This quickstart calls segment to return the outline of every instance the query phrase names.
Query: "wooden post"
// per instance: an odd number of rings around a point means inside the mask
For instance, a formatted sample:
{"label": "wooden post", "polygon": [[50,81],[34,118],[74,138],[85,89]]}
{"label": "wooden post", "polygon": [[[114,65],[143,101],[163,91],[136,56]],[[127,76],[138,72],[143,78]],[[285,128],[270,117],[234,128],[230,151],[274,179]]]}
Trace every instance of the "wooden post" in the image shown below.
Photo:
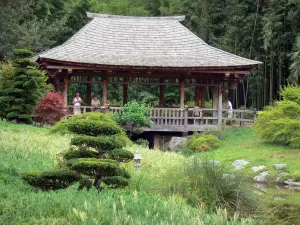
{"label": "wooden post", "polygon": [[[91,102],[92,98],[91,93],[92,85],[91,83],[87,83],[87,105],[90,106],[91,106]],[[87,76],[87,81],[90,82],[92,81],[92,76]]]}
{"label": "wooden post", "polygon": [[64,107],[67,107],[68,93],[68,75],[65,75],[63,83],[63,93],[62,93],[64,100]]}
{"label": "wooden post", "polygon": [[[159,106],[162,107],[164,106],[164,99],[165,85],[160,85],[160,97]],[[164,83],[165,82],[164,78],[161,78],[160,81],[160,83]]]}
{"label": "wooden post", "polygon": [[[212,108],[214,109],[218,109],[218,88],[216,87],[212,87],[212,93],[213,97],[212,102]],[[218,117],[218,113],[217,111],[213,111],[213,117],[217,118]],[[213,120],[213,124],[217,124],[218,121],[217,120]]]}
{"label": "wooden post", "polygon": [[[123,105],[127,104],[128,102],[128,84],[123,84]],[[127,82],[128,82],[128,77],[124,77],[124,81]]]}
{"label": "wooden post", "polygon": [[218,86],[218,124],[220,125],[222,122],[222,109],[223,111],[222,106],[223,108],[222,103],[222,83],[220,82]]}
{"label": "wooden post", "polygon": [[183,110],[184,106],[184,88],[185,84],[183,83],[185,83],[183,77],[180,81],[180,108],[182,108]]}
{"label": "wooden post", "polygon": [[195,106],[201,107],[200,106],[200,95],[201,87],[200,86],[196,86],[195,89]]}
{"label": "wooden post", "polygon": [[107,92],[108,86],[107,75],[105,75],[102,77],[103,81],[102,80],[103,88],[103,97],[102,102],[103,106],[107,105]]}
{"label": "wooden post", "polygon": [[199,108],[205,108],[205,87],[201,87],[201,107]]}

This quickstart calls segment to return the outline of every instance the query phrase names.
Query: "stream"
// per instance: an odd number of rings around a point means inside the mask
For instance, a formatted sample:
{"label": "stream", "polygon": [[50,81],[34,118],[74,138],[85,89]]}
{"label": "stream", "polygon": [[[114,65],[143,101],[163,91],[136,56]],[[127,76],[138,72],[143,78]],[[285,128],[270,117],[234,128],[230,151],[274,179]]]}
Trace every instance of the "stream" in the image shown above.
{"label": "stream", "polygon": [[300,187],[296,187],[277,185],[270,186],[270,185],[260,183],[256,183],[255,186],[259,192],[260,195],[264,196],[263,200],[263,204],[267,209],[266,215],[265,215],[268,219],[268,224],[285,225],[300,225]]}

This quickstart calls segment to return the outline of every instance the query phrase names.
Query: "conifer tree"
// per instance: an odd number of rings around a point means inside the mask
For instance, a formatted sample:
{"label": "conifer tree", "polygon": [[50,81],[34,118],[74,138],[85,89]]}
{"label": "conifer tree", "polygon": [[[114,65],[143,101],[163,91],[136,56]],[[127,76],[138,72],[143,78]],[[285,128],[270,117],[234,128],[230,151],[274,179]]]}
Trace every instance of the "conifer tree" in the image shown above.
{"label": "conifer tree", "polygon": [[14,76],[13,82],[11,87],[6,88],[4,91],[4,97],[2,97],[3,100],[8,106],[5,112],[6,116],[6,119],[13,121],[14,120],[19,123],[25,123],[30,124],[32,123],[31,114],[33,108],[36,104],[39,98],[49,87],[46,83],[47,78],[42,72],[37,69],[37,63],[32,61],[27,58],[33,55],[31,51],[24,49],[16,49],[12,52],[15,58],[13,62]]}

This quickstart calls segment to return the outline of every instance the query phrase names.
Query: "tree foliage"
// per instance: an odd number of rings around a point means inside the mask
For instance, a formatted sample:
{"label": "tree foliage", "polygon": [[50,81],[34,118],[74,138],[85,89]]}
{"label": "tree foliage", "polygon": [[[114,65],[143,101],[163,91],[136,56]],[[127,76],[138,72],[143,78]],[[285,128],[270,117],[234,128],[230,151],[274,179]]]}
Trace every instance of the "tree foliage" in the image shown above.
{"label": "tree foliage", "polygon": [[38,64],[24,57],[28,57],[34,55],[31,51],[23,49],[15,49],[14,54],[15,58],[13,62],[13,78],[9,87],[6,82],[7,87],[2,92],[1,102],[7,106],[4,110],[5,118],[9,120],[14,120],[21,123],[32,123],[31,115],[33,108],[36,104],[40,96],[44,95],[47,90],[51,87],[46,84],[47,77],[41,72],[36,68]]}
{"label": "tree foliage", "polygon": [[300,87],[294,86],[288,86],[280,92],[284,100],[276,102],[274,107],[270,106],[266,107],[264,111],[259,112],[258,117],[255,123],[255,130],[266,140],[277,143],[288,145],[295,148],[300,148],[300,91]]}
{"label": "tree foliage", "polygon": [[[126,163],[132,160],[134,156],[130,151],[120,149],[126,144],[121,136],[125,136],[124,130],[117,125],[109,116],[101,113],[87,113],[85,114],[75,115],[67,123],[63,121],[56,123],[66,125],[68,130],[75,134],[72,138],[70,148],[61,154],[62,158],[61,166],[67,167],[69,169],[64,176],[60,176],[62,171],[52,172],[50,177],[43,176],[49,172],[43,172],[42,176],[39,174],[29,173],[24,178],[30,185],[47,189],[53,189],[49,183],[54,183],[58,187],[65,188],[67,187],[76,181],[80,180],[80,189],[85,187],[89,189],[92,183],[95,188],[99,190],[105,186],[109,188],[118,188],[126,186],[129,184],[128,180],[131,176],[124,168],[120,167],[120,163]],[[76,174],[76,177],[70,175]],[[99,116],[102,119],[99,121]]]}
{"label": "tree foliage", "polygon": [[64,100],[62,96],[58,93],[54,91],[50,91],[46,96],[42,96],[37,103],[37,104],[34,109],[35,122],[36,122],[42,125],[47,124],[53,124],[57,121],[59,120],[66,115],[70,114],[67,109],[64,108]]}
{"label": "tree foliage", "polygon": [[112,116],[112,117],[116,122],[122,126],[128,126],[128,127],[130,131],[130,135],[132,135],[132,133],[141,133],[140,128],[145,127],[150,127],[152,123],[152,122],[149,116],[150,110],[148,106],[144,103],[140,103],[136,101],[132,101],[124,105],[120,112],[115,112]]}

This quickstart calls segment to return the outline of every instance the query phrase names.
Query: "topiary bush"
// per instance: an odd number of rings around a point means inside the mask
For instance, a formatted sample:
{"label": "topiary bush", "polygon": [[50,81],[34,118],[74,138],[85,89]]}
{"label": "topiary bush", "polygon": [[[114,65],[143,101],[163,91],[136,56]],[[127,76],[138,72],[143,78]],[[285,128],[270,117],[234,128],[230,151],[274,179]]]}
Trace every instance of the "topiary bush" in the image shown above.
{"label": "topiary bush", "polygon": [[59,171],[39,172],[31,172],[23,173],[22,176],[24,180],[32,186],[38,188],[48,190],[55,190],[67,188],[70,185],[80,180],[81,178],[76,172],[68,170],[57,170]]}
{"label": "topiary bush", "polygon": [[261,135],[263,139],[276,143],[287,145],[293,148],[299,148],[300,146],[300,87],[294,86],[288,86],[280,92],[280,93],[284,100],[276,102],[274,107],[270,106],[266,107],[262,112],[258,112],[258,117],[254,125],[255,131]]}
{"label": "topiary bush", "polygon": [[195,152],[200,152],[207,151],[209,150],[218,148],[222,146],[222,143],[217,136],[210,134],[204,134],[194,133],[194,135],[188,138],[186,145],[188,149],[189,150]]}
{"label": "topiary bush", "polygon": [[46,84],[47,77],[41,72],[37,69],[38,64],[26,58],[32,56],[33,54],[31,51],[23,49],[15,49],[13,52],[14,57],[13,66],[13,79],[10,86],[6,87],[1,95],[1,102],[7,106],[5,110],[5,115],[6,119],[20,123],[24,123],[31,124],[32,122],[31,115],[33,108],[36,104],[40,96],[44,95],[46,91],[50,90],[50,85]]}
{"label": "topiary bush", "polygon": [[[62,125],[66,126],[69,131],[75,134],[72,138],[69,150],[61,154],[62,159],[60,164],[79,175],[84,179],[80,181],[79,189],[83,189],[85,187],[89,190],[91,181],[92,181],[94,187],[99,190],[105,186],[109,188],[115,188],[127,186],[130,176],[126,170],[120,167],[120,162],[125,163],[131,161],[134,156],[132,152],[120,149],[126,145],[126,136],[124,130],[117,125],[109,116],[101,113],[95,113],[94,112],[74,116],[68,120],[59,122],[54,129],[60,128]],[[47,188],[51,182],[50,179],[45,178],[41,179],[40,176],[32,176],[25,176],[24,179],[33,186],[39,186],[42,188]],[[62,181],[58,176],[55,182],[61,184]],[[63,183],[67,186],[69,183]],[[49,189],[53,189],[51,186]]]}

